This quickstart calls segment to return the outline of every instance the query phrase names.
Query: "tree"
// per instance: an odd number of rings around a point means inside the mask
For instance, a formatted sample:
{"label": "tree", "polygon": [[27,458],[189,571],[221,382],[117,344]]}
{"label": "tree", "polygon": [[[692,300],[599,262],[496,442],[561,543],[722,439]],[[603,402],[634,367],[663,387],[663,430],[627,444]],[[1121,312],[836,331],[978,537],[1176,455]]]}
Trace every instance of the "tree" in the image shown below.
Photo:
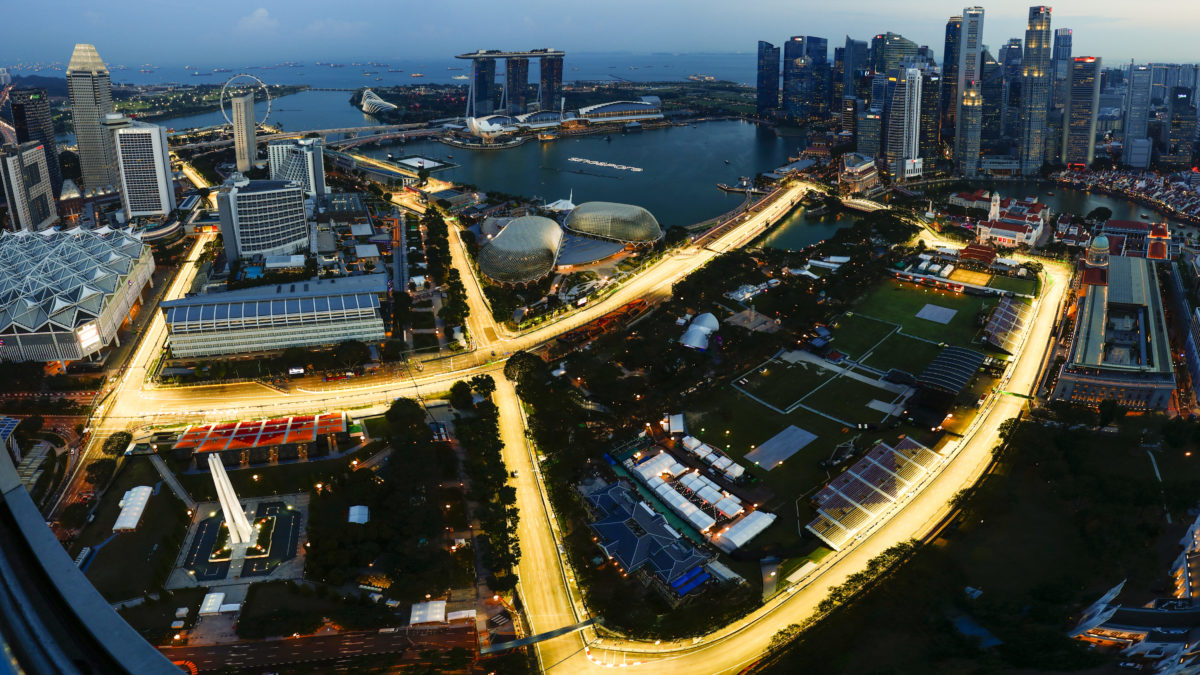
{"label": "tree", "polygon": [[1100,402],[1098,406],[1099,416],[1099,426],[1103,427],[1119,420],[1125,415],[1127,411],[1125,407],[1121,405],[1116,401],[1111,399],[1105,399]]}
{"label": "tree", "polygon": [[90,508],[86,502],[74,502],[65,507],[59,519],[60,524],[71,529],[76,529],[84,525]]}
{"label": "tree", "polygon": [[507,379],[512,382],[517,383],[526,375],[539,369],[544,367],[544,363],[539,357],[524,351],[518,351],[511,356],[505,364],[504,370],[504,374]]}
{"label": "tree", "polygon": [[1114,213],[1106,207],[1101,206],[1096,208],[1089,212],[1085,218],[1086,220],[1094,222],[1101,222],[1109,220]]}
{"label": "tree", "polygon": [[118,456],[124,453],[126,449],[132,441],[132,435],[128,432],[119,432],[107,438],[102,447],[104,454],[114,456]]}
{"label": "tree", "polygon": [[85,481],[92,485],[104,485],[111,479],[116,467],[116,462],[112,459],[106,458],[95,460],[88,465],[85,470]]}
{"label": "tree", "polygon": [[26,437],[30,437],[38,433],[44,427],[44,418],[37,413],[23,419],[19,424],[19,429]]}
{"label": "tree", "polygon": [[496,387],[494,379],[489,374],[482,374],[474,377],[469,381],[471,386],[475,393],[486,398],[496,391]]}
{"label": "tree", "polygon": [[457,410],[466,412],[474,409],[474,401],[471,386],[465,381],[460,380],[454,383],[449,391],[449,403]]}
{"label": "tree", "polygon": [[417,401],[406,398],[397,398],[385,414],[392,433],[392,440],[394,445],[401,441],[409,444],[428,443],[432,437],[432,431],[426,421],[426,412]]}

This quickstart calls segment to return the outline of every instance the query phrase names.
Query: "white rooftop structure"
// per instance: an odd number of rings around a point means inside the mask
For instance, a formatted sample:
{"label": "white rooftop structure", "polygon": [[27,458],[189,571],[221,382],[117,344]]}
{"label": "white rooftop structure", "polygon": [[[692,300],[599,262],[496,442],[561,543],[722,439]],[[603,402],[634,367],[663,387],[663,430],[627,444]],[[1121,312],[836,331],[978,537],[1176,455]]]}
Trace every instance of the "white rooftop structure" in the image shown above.
{"label": "white rooftop structure", "polygon": [[120,503],[121,510],[113,526],[113,532],[132,531],[137,528],[148,501],[153,493],[153,488],[149,486],[138,486],[126,491]]}
{"label": "white rooftop structure", "polygon": [[446,601],[442,600],[436,600],[422,603],[416,603],[412,605],[410,617],[410,626],[436,623],[441,624],[447,622],[446,611]]}
{"label": "white rooftop structure", "polygon": [[720,548],[728,552],[741,547],[772,524],[777,517],[773,514],[763,511],[753,511],[723,532],[713,536],[714,543]]}
{"label": "white rooftop structure", "polygon": [[90,230],[0,232],[0,350],[0,360],[25,361],[78,360],[99,351],[115,339],[118,330],[154,270],[153,254],[138,235],[104,227]]}
{"label": "white rooftop structure", "polygon": [[348,523],[365,524],[369,521],[369,508],[364,505],[354,505],[349,508]]}
{"label": "white rooftop structure", "polygon": [[360,244],[355,246],[355,254],[358,259],[371,259],[380,257],[380,253],[378,247],[374,244]]}
{"label": "white rooftop structure", "polygon": [[302,255],[273,255],[271,256],[264,256],[264,266],[266,270],[279,269],[304,268],[306,263],[306,256]]}
{"label": "white rooftop structure", "polygon": [[682,346],[701,351],[706,351],[711,335],[719,329],[719,321],[710,313],[704,313],[694,318],[680,340]]}
{"label": "white rooftop structure", "polygon": [[214,615],[219,613],[225,597],[225,593],[221,592],[212,592],[205,595],[200,607],[199,612],[199,616]]}

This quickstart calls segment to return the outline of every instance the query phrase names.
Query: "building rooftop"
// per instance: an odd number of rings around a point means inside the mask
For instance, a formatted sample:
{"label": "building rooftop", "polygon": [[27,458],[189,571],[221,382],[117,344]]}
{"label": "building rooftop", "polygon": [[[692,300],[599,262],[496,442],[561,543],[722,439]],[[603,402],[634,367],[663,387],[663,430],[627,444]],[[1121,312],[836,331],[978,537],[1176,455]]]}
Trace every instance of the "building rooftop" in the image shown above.
{"label": "building rooftop", "polygon": [[78,72],[89,72],[93,74],[107,74],[108,70],[98,53],[96,47],[91,44],[80,43],[75,46],[67,68],[67,73]]}
{"label": "building rooftop", "polygon": [[46,328],[68,331],[99,317],[106,303],[116,292],[142,256],[145,246],[139,236],[105,227],[92,230],[77,228],[68,231],[16,232],[0,232],[0,333],[15,328],[35,333]]}
{"label": "building rooftop", "polygon": [[1173,372],[1165,321],[1157,280],[1150,262],[1142,258],[1114,256],[1108,260],[1107,285],[1089,285],[1079,307],[1076,334],[1072,347],[1071,362],[1077,366],[1164,373]]}
{"label": "building rooftop", "polygon": [[266,301],[305,297],[314,297],[368,293],[382,294],[387,292],[388,274],[379,274],[324,278],[255,287],[215,293],[201,294],[160,303],[163,308],[195,306],[235,302]]}

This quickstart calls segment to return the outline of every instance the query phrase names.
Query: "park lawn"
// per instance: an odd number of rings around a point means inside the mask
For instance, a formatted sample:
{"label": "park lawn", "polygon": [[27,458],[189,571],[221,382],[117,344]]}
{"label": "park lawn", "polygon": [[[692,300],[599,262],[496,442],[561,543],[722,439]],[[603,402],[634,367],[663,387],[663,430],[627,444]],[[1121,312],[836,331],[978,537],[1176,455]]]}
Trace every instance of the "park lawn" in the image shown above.
{"label": "park lawn", "polygon": [[[174,590],[167,596],[160,595],[159,599],[145,602],[118,611],[122,618],[151,644],[158,645],[173,643],[172,637],[177,631],[170,628],[171,624],[177,620],[185,621],[184,630],[191,628],[197,621],[199,607],[207,591],[205,587]],[[186,619],[176,619],[175,610],[181,607],[187,607],[189,611]]]}
{"label": "park lawn", "polygon": [[[875,318],[901,324],[903,332],[909,335],[951,345],[968,347],[978,344],[975,338],[980,330],[976,318],[981,309],[996,304],[996,299],[958,293],[899,282],[895,280],[887,280],[878,286],[860,301],[855,311]],[[949,323],[943,324],[915,317],[927,303],[957,311]]]}
{"label": "park lawn", "polygon": [[1035,294],[1037,285],[1033,279],[1024,279],[1016,277],[1000,276],[994,276],[988,284],[989,287],[1007,291],[1029,295]]}
{"label": "park lawn", "polygon": [[390,425],[384,416],[379,415],[371,417],[365,418],[361,420],[367,434],[371,439],[385,439],[389,437],[391,432]]}
{"label": "park lawn", "polygon": [[746,384],[740,385],[750,394],[781,410],[787,410],[810,392],[826,382],[834,376],[835,372],[807,362],[790,363],[772,359],[744,377]]}
{"label": "park lawn", "polygon": [[410,313],[410,324],[413,329],[434,329],[436,326],[436,318],[434,312],[430,311],[414,311]]}
{"label": "park lawn", "polygon": [[886,389],[880,388],[847,376],[842,376],[831,381],[805,398],[803,404],[848,423],[855,424],[881,421],[886,413],[866,407],[873,399],[889,403],[898,398],[897,394]]}
{"label": "park lawn", "polygon": [[832,322],[832,330],[834,337],[832,344],[833,348],[853,359],[858,359],[896,330],[897,326],[878,319],[856,313],[848,313],[839,317]]}
{"label": "park lawn", "polygon": [[186,508],[164,484],[148,501],[139,524],[134,531],[114,534],[112,528],[121,510],[119,504],[128,489],[142,485],[156,486],[162,479],[146,457],[132,457],[126,461],[101,500],[92,522],[87,525],[71,549],[71,555],[77,555],[82,546],[92,546],[93,553],[85,571],[86,576],[107,600],[115,602],[137,597],[163,583],[169,573],[185,534],[188,521]]}
{"label": "park lawn", "polygon": [[[295,462],[271,466],[254,466],[235,469],[227,467],[227,473],[238,496],[242,498],[253,498],[310,491],[318,483],[327,482],[335,475],[348,470],[353,460],[363,461],[382,448],[383,443],[373,443],[353,453],[332,459]],[[215,501],[217,497],[211,476],[207,471],[200,473],[187,473],[179,476],[180,481],[196,501]]]}
{"label": "park lawn", "polygon": [[874,349],[862,363],[885,372],[893,368],[907,372],[915,376],[920,374],[934,359],[941,352],[941,347],[934,343],[899,333],[895,333]]}
{"label": "park lawn", "polygon": [[413,350],[420,350],[437,349],[441,346],[437,335],[432,333],[418,333],[414,332],[412,335],[413,340]]}

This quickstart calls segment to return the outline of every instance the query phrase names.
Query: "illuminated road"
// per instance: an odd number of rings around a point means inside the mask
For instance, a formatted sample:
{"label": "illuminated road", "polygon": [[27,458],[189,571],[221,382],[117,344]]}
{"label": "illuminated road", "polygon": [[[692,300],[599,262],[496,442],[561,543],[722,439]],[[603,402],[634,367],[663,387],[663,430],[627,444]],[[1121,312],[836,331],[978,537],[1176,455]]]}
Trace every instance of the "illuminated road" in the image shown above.
{"label": "illuminated road", "polygon": [[[585,616],[570,572],[562,567],[555,527],[524,435],[525,425],[515,393],[499,372],[502,364],[480,349],[435,372],[432,365],[416,378],[392,377],[379,382],[287,394],[252,384],[148,390],[141,385],[148,364],[161,346],[166,333],[160,317],[155,320],[113,397],[113,409],[98,411],[103,429],[112,430],[154,423],[246,418],[332,407],[345,409],[371,405],[380,410],[394,397],[445,390],[452,382],[483,371],[496,374],[505,462],[518,475],[514,479],[521,518],[518,533],[521,546],[520,591],[533,632],[540,633],[575,623]],[[992,396],[961,440],[947,448],[950,458],[926,486],[850,548],[828,557],[814,575],[752,614],[693,643],[661,644],[599,640],[592,629],[540,643],[537,650],[544,670],[565,673],[600,671],[606,666],[643,666],[647,673],[733,673],[758,660],[777,630],[808,617],[832,587],[866,566],[867,561],[895,543],[921,537],[946,516],[950,499],[962,488],[974,483],[989,462],[991,448],[997,444],[999,424],[1019,412],[1025,400],[1009,396]],[[499,353],[532,347],[605,314],[634,299],[666,297],[672,285],[722,252],[745,245],[794,206],[810,186],[801,183],[787,189],[780,199],[701,248],[690,247],[663,258],[608,297],[567,318],[516,336],[499,335],[487,344]],[[1030,330],[1018,350],[1002,388],[1015,392],[1032,392],[1071,273],[1065,267],[1047,265],[1047,278]],[[473,273],[464,266],[460,242],[452,242],[455,266],[461,270],[471,303],[482,303],[482,293],[472,293]],[[485,322],[476,338],[489,337]]]}
{"label": "illuminated road", "polygon": [[[896,543],[924,537],[949,514],[949,502],[959,490],[975,483],[989,464],[993,447],[999,444],[999,424],[1019,414],[1025,399],[1003,395],[991,397],[960,441],[945,448],[950,459],[920,492],[895,507],[889,519],[877,525],[851,548],[828,557],[813,575],[745,618],[705,636],[696,643],[657,644],[597,639],[592,629],[547,641],[538,646],[543,670],[558,673],[604,672],[608,667],[641,667],[646,673],[675,674],[736,673],[761,658],[776,631],[810,617],[832,587],[845,581],[849,575],[864,569],[869,560]],[[531,462],[510,446],[524,443],[519,430],[503,429],[507,461],[520,468],[517,502],[523,516],[519,531],[523,554],[521,563],[522,597],[535,632],[551,630],[578,621],[571,608],[579,596],[559,567],[552,528],[545,523],[535,499],[538,480],[530,469]],[[1047,281],[1030,327],[1001,386],[1011,392],[1033,393],[1055,321],[1070,279],[1070,270],[1060,265],[1047,265]],[[508,392],[497,390],[502,419],[514,424],[514,404],[507,401]]]}

